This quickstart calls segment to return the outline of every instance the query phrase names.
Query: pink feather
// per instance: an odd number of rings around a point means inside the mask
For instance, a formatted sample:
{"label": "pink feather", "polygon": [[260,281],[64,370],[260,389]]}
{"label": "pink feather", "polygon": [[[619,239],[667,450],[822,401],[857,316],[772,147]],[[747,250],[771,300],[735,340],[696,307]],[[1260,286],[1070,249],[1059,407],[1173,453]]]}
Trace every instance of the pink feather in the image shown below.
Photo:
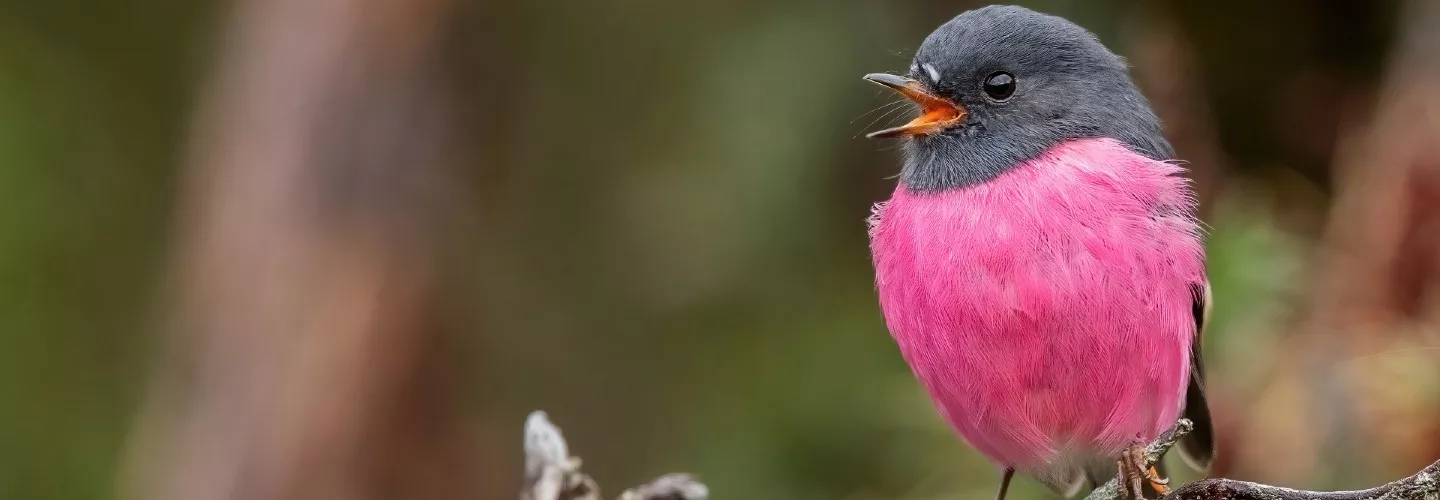
{"label": "pink feather", "polygon": [[1179,417],[1190,372],[1190,349],[1195,333],[1190,284],[1204,282],[1203,251],[1190,188],[1179,166],[1138,155],[1113,139],[1092,139],[1066,142],[986,183],[943,192],[911,193],[902,185],[888,202],[876,205],[870,231],[879,297],[886,322],[901,352],[943,416],[974,447],[1001,466],[1036,472],[1087,457],[1114,457],[1134,440],[1151,440]]}

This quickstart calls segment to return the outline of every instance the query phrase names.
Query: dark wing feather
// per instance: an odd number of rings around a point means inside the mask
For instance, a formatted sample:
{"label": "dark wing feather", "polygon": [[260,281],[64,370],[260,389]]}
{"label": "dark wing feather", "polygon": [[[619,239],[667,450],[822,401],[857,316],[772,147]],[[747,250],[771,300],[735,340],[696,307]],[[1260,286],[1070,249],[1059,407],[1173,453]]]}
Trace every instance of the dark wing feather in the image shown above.
{"label": "dark wing feather", "polygon": [[1191,352],[1192,374],[1186,394],[1186,399],[1183,417],[1192,421],[1195,428],[1179,444],[1180,455],[1187,464],[1199,471],[1208,471],[1213,461],[1216,451],[1214,432],[1205,392],[1205,377],[1202,353],[1202,333],[1211,308],[1211,290],[1208,283],[1195,283],[1190,286],[1193,298],[1192,307],[1196,328]]}

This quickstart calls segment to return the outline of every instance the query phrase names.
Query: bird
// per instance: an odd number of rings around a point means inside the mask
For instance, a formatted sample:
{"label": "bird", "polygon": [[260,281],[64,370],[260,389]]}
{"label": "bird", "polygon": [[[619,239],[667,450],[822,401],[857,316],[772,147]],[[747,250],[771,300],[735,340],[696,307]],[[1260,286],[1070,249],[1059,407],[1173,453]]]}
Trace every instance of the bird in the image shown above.
{"label": "bird", "polygon": [[[1207,471],[1217,450],[1207,401],[1200,337],[1213,300],[1205,268],[1204,233],[1187,167],[1177,159],[1150,104],[1132,80],[1128,62],[1105,47],[1095,34],[1068,20],[1021,7],[1000,5],[965,11],[937,28],[922,41],[906,74],[873,73],[864,77],[913,101],[918,116],[906,124],[869,133],[868,137],[900,140],[903,163],[891,198],[875,204],[867,224],[878,301],[884,321],[901,355],[945,422],[1001,471],[996,500],[1003,500],[1015,473],[1030,477],[1067,498],[1112,478],[1126,447],[1151,440],[1184,417],[1195,427],[1179,444],[1179,454],[1193,469]],[[1163,468],[1145,470],[1151,488],[1164,492]]]}

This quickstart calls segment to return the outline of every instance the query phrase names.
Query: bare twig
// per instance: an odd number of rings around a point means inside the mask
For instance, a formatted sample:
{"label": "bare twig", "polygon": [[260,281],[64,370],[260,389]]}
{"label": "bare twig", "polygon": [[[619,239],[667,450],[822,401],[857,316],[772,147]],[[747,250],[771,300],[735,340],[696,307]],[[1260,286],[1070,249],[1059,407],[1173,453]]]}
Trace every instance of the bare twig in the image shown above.
{"label": "bare twig", "polygon": [[618,500],[705,500],[708,496],[708,488],[689,474],[678,473],[664,475],[642,486],[626,491],[620,496]]}
{"label": "bare twig", "polygon": [[[1440,460],[1414,475],[1374,488],[1356,491],[1324,492],[1306,491],[1236,480],[1219,478],[1205,479],[1184,485],[1163,496],[1161,500],[1435,500],[1440,499]],[[1159,461],[1168,450],[1194,427],[1188,420],[1182,419],[1145,448],[1142,467],[1147,468]],[[1084,500],[1120,500],[1125,498],[1118,476],[1092,491]]]}
{"label": "bare twig", "polygon": [[[597,500],[601,498],[599,488],[595,481],[580,470],[581,459],[569,455],[568,445],[558,427],[551,423],[544,411],[535,411],[528,417],[525,427],[526,475],[524,488],[521,493],[521,500]],[[707,500],[708,488],[689,474],[667,474],[639,487],[628,490],[621,494],[618,500]]]}

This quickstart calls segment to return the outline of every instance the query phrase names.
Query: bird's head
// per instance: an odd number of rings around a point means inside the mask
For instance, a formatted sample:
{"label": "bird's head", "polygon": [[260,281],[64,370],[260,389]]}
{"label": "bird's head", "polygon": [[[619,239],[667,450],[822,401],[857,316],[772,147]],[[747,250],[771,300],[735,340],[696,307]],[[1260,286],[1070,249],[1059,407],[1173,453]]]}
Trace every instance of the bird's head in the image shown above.
{"label": "bird's head", "polygon": [[872,73],[864,78],[895,90],[916,103],[920,115],[905,125],[873,132],[868,137],[897,137],[905,140],[905,163],[900,177],[911,191],[922,192],[960,188],[989,180],[1067,140],[1089,138],[1113,138],[1142,154],[1161,161],[1174,155],[1163,137],[1159,121],[1131,80],[1124,60],[1104,47],[1092,33],[1065,19],[1014,6],[992,6],[965,12],[939,27],[923,41],[906,76]]}

